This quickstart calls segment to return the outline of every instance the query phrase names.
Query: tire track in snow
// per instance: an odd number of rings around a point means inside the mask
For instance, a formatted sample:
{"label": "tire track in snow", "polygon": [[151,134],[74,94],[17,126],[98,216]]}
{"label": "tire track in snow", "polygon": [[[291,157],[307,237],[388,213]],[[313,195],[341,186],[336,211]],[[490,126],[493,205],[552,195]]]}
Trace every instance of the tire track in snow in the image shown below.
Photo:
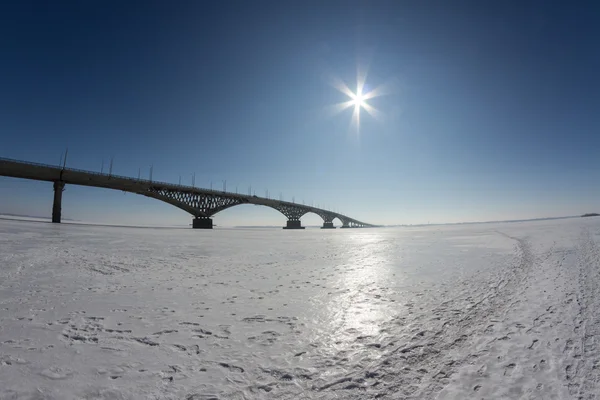
{"label": "tire track in snow", "polygon": [[504,309],[502,321],[488,333],[495,329],[507,335],[484,346],[490,352],[476,363],[482,366],[480,379],[474,372],[475,366],[463,368],[455,378],[452,386],[442,392],[439,398],[469,398],[468,383],[472,384],[471,395],[475,393],[483,398],[574,399],[596,399],[598,395],[599,360],[600,354],[596,345],[600,332],[597,322],[600,316],[599,308],[600,250],[590,233],[585,231],[580,237],[577,247],[571,240],[577,242],[577,235],[567,234],[559,241],[562,248],[555,250],[556,242],[538,256],[513,296],[518,303],[511,303]]}
{"label": "tire track in snow", "polygon": [[[463,287],[458,295],[444,302],[431,312],[439,318],[438,324],[433,326],[419,316],[406,323],[414,325],[413,331],[420,331],[406,341],[392,336],[382,340],[380,353],[371,357],[376,359],[367,365],[354,365],[352,369],[361,371],[334,377],[315,389],[322,391],[332,391],[346,398],[433,398],[448,384],[451,377],[461,365],[473,362],[486,351],[472,351],[472,345],[483,331],[490,328],[489,319],[490,315],[497,315],[517,304],[519,300],[514,300],[514,295],[520,290],[527,274],[536,260],[529,243],[526,239],[516,238],[499,233],[516,242],[512,264],[507,267],[500,266],[499,273],[484,285],[473,287]],[[388,331],[398,333],[398,326]]]}
{"label": "tire track in snow", "polygon": [[565,368],[565,376],[568,383],[569,393],[579,399],[595,399],[600,398],[600,347],[598,343],[600,339],[600,247],[589,230],[583,230],[578,250],[579,266],[579,292],[577,296],[577,302],[579,306],[579,312],[574,321],[576,336],[568,341],[564,350],[569,353],[572,358],[572,363]]}
{"label": "tire track in snow", "polygon": [[[455,374],[460,367],[467,364],[475,364],[480,357],[487,354],[489,350],[485,347],[476,346],[478,340],[485,331],[490,331],[500,316],[506,314],[521,302],[521,295],[528,275],[538,261],[527,239],[510,236],[501,232],[496,233],[516,242],[514,252],[514,259],[512,265],[504,270],[487,289],[479,287],[481,298],[472,305],[458,321],[449,324],[450,329],[445,329],[440,337],[443,344],[440,353],[444,357],[440,360],[434,362],[443,366],[436,375],[432,376],[431,382],[424,386],[424,390],[412,398],[434,398],[450,381],[450,377]],[[515,367],[515,363],[507,363],[504,375],[510,375]],[[504,340],[506,337],[498,337],[494,340]]]}

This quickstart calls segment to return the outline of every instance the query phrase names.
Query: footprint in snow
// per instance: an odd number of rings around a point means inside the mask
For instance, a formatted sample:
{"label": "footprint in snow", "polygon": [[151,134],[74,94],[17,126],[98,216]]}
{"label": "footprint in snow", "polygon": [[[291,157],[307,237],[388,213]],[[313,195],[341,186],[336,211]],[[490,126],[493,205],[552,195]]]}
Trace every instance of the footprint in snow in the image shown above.
{"label": "footprint in snow", "polygon": [[511,376],[516,365],[515,363],[511,363],[505,366],[504,376]]}
{"label": "footprint in snow", "polygon": [[67,368],[57,367],[59,366],[55,366],[42,370],[40,373],[40,375],[53,380],[60,380],[69,378],[73,375],[73,371]]}
{"label": "footprint in snow", "polygon": [[241,367],[234,365],[222,362],[219,362],[218,365],[224,368],[228,369],[232,371],[241,372],[243,373],[244,371],[245,370]]}

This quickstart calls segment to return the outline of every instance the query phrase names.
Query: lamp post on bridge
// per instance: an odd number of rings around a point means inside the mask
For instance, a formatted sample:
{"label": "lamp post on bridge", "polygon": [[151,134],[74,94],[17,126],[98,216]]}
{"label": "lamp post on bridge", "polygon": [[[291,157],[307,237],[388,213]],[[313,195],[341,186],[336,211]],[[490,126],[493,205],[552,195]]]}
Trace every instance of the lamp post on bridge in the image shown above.
{"label": "lamp post on bridge", "polygon": [[66,164],[68,153],[68,148],[66,148],[65,155],[64,157],[62,169],[64,170],[66,166]]}
{"label": "lamp post on bridge", "polygon": [[196,188],[195,187],[195,171],[192,175],[192,187]]}
{"label": "lamp post on bridge", "polygon": [[68,151],[68,148],[66,148],[66,150],[64,154],[64,158],[63,159],[63,154],[61,151],[60,163],[59,161],[59,166],[63,166],[62,167],[63,170],[65,168]]}
{"label": "lamp post on bridge", "polygon": [[223,192],[226,192],[226,180],[221,181],[223,182]]}

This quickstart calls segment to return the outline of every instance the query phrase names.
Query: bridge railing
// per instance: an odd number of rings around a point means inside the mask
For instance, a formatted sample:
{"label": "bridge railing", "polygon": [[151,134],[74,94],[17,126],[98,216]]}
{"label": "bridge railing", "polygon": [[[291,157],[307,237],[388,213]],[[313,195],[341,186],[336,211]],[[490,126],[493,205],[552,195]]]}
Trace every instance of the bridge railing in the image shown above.
{"label": "bridge railing", "polygon": [[0,161],[6,161],[15,163],[32,165],[36,166],[45,167],[49,168],[62,169],[60,166],[56,166],[47,164],[33,162],[27,161],[17,160],[8,158],[0,157]]}
{"label": "bridge railing", "polygon": [[15,163],[24,164],[46,168],[50,168],[61,171],[63,170],[68,171],[79,172],[94,175],[100,176],[115,177],[130,180],[134,180],[133,178],[129,177],[112,174],[107,174],[88,170],[84,170],[75,168],[67,167],[62,167],[58,165],[54,165],[24,161],[11,159],[0,157],[0,161],[6,161]]}
{"label": "bridge railing", "polygon": [[164,185],[181,189],[192,190],[201,190],[216,194],[221,194],[225,193],[230,195],[247,196],[247,195],[235,193],[204,188],[200,187],[177,184],[161,181],[145,179],[146,178],[136,178],[109,173],[105,173],[68,167],[63,167],[59,165],[54,165],[18,160],[8,158],[0,157],[0,161],[6,161],[14,163],[24,164],[41,167],[54,169],[60,171],[67,171],[76,172],[99,176],[110,178],[117,178],[127,180],[133,182],[152,184]]}

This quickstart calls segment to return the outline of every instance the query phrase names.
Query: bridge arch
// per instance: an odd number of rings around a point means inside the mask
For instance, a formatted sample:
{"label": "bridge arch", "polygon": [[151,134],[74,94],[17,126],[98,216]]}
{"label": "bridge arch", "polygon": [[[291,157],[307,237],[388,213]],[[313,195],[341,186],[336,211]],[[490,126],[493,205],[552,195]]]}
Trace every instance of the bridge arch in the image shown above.
{"label": "bridge arch", "polygon": [[303,229],[301,225],[301,218],[310,214],[320,217],[323,222],[322,228],[335,228],[332,221],[337,218],[339,219],[337,214],[328,211],[305,206],[304,205],[286,204],[284,205],[278,205],[274,206],[270,205],[265,206],[275,209],[288,218],[288,222],[285,228],[290,229]]}
{"label": "bridge arch", "polygon": [[260,198],[253,196],[235,195],[228,193],[215,192],[214,194],[204,194],[191,191],[187,192],[171,189],[159,189],[140,194],[168,203],[185,211],[194,216],[193,228],[212,228],[212,217],[222,211],[243,204],[251,204],[265,206],[278,211],[288,219],[285,229],[304,229],[301,224],[301,218],[310,213],[317,215],[323,220],[323,228],[335,228],[333,221],[338,219],[343,227],[359,226],[352,223],[356,221],[330,211],[293,203]]}
{"label": "bridge arch", "polygon": [[155,199],[166,203],[176,207],[185,211],[198,218],[209,218],[209,216],[188,204],[165,196],[158,195],[154,193],[144,193],[143,195],[147,197]]}

